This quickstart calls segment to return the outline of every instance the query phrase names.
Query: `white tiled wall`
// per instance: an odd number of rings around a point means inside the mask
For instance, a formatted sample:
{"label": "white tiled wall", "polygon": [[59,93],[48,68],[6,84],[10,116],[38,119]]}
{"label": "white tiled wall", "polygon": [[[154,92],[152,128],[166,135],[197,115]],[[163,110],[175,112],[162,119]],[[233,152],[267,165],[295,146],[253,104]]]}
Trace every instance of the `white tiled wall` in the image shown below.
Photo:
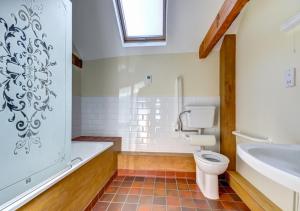
{"label": "white tiled wall", "polygon": [[72,137],[76,137],[81,135],[81,97],[77,96],[73,96],[72,101]]}
{"label": "white tiled wall", "polygon": [[[81,97],[81,118],[78,117],[78,107],[74,105],[73,114],[73,130],[79,129],[82,136],[83,135],[120,136],[123,138],[122,147],[122,151],[136,151],[159,152],[192,152],[199,147],[193,147],[183,137],[180,133],[174,131],[177,115],[176,107],[177,103],[177,98],[173,97],[136,97],[124,95],[120,97]],[[214,105],[219,106],[219,97],[184,97],[184,105]],[[217,114],[216,127],[206,131],[206,133],[216,134],[219,140],[218,112]],[[213,150],[219,151],[219,143]],[[79,122],[81,122],[81,126],[79,128]],[[77,133],[74,130],[73,135]],[[74,99],[76,102],[78,99]]]}

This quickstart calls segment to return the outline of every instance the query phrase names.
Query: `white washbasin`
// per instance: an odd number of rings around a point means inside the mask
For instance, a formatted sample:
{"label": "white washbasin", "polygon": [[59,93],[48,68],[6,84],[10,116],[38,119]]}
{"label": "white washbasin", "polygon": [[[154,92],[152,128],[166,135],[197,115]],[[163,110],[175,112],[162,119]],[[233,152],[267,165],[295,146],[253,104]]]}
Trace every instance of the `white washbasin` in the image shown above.
{"label": "white washbasin", "polygon": [[280,184],[296,192],[300,192],[300,145],[287,145],[265,144],[238,144],[237,148],[237,152],[240,158],[250,166],[257,171],[263,175]]}

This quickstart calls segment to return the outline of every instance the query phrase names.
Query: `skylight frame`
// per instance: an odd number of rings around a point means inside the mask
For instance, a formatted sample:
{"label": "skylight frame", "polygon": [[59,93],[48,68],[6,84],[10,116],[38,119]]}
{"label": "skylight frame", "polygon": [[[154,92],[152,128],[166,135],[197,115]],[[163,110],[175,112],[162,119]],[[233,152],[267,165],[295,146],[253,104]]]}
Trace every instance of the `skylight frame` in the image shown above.
{"label": "skylight frame", "polygon": [[[167,0],[162,0],[163,2],[163,35],[161,36],[155,36],[157,35],[149,36],[128,36],[126,26],[124,12],[122,7],[121,0],[114,0],[116,13],[118,20],[119,28],[123,43],[126,47],[130,47],[131,45],[132,44],[143,45],[143,44],[152,46],[157,45],[164,45],[166,44],[167,32]],[[128,44],[130,45],[125,45]]]}

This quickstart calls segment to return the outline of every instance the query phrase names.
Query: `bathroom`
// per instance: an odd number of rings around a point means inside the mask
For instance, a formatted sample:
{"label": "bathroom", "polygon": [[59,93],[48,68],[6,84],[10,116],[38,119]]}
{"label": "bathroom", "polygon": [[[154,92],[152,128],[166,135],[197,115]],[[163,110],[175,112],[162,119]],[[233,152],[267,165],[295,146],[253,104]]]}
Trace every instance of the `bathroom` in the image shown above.
{"label": "bathroom", "polygon": [[2,0],[0,10],[0,144],[0,210],[51,211],[118,211],[194,211],[199,210],[224,211],[267,210],[299,211],[300,173],[300,131],[297,122],[300,116],[299,60],[300,40],[300,0],[86,0]]}

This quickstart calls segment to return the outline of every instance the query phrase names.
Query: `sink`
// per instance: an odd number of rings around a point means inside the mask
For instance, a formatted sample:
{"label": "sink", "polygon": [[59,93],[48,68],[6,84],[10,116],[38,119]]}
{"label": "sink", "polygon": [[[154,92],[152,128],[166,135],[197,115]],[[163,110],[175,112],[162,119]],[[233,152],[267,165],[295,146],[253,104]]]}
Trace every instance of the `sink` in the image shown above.
{"label": "sink", "polygon": [[237,149],[237,153],[240,158],[246,163],[254,169],[261,174],[282,185],[296,192],[300,193],[300,145],[288,145],[266,144],[262,144],[238,144]]}

